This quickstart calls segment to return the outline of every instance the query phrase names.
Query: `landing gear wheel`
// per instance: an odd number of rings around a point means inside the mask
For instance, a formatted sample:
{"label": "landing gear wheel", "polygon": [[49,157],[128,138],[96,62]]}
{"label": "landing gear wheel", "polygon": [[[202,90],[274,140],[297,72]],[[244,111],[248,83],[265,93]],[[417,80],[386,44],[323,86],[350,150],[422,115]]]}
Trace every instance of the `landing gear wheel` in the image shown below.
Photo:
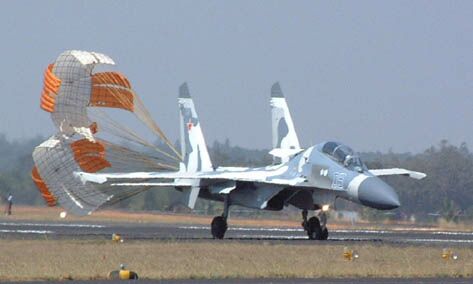
{"label": "landing gear wheel", "polygon": [[[320,240],[322,235],[322,229],[320,225],[320,222],[318,218],[314,216],[309,219],[307,223],[307,232],[309,239],[314,240]],[[327,235],[328,237],[328,233],[327,231]]]}
{"label": "landing gear wheel", "polygon": [[227,222],[225,218],[222,216],[218,216],[214,217],[211,223],[211,231],[213,238],[218,239],[223,239],[228,226],[227,227]]}
{"label": "landing gear wheel", "polygon": [[320,240],[327,240],[328,238],[329,232],[328,234],[328,230],[325,226],[325,228],[323,228],[321,233]]}

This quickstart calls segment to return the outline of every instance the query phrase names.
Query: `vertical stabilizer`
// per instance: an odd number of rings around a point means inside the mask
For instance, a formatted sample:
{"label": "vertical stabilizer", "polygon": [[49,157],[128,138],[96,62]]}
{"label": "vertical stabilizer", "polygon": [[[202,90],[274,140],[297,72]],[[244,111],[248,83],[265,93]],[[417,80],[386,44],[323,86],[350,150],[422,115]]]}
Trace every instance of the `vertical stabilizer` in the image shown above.
{"label": "vertical stabilizer", "polygon": [[188,90],[187,83],[183,83],[179,89],[179,96],[178,101],[180,113],[181,151],[183,158],[185,170],[188,172],[192,172],[209,171],[213,170],[212,164],[208,152],[204,137],[202,131],[200,122],[197,115],[193,101]]}
{"label": "vertical stabilizer", "polygon": [[[271,100],[270,100],[272,120],[272,139],[273,153],[282,153],[277,155],[284,162],[288,160],[291,153],[297,152],[301,149],[290,112],[285,98],[278,82],[275,82],[271,88]],[[288,156],[284,154],[288,152]]]}

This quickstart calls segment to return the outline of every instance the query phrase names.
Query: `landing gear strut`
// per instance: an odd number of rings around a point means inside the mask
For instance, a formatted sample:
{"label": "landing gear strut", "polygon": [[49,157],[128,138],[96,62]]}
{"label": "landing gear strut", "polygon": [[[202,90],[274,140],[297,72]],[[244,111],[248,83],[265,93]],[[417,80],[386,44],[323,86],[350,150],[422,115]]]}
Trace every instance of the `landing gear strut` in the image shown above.
{"label": "landing gear strut", "polygon": [[307,214],[308,216],[307,210],[303,210],[302,213],[303,220],[302,225],[308,236],[310,240],[327,240],[328,238],[328,230],[326,227],[326,213],[321,211],[318,215],[319,216],[314,216],[307,220]]}
{"label": "landing gear strut", "polygon": [[301,224],[305,231],[306,230],[307,232],[308,219],[307,221],[308,212],[305,208],[302,212],[302,214],[303,222]]}
{"label": "landing gear strut", "polygon": [[214,217],[211,223],[211,233],[214,239],[223,239],[227,229],[228,228],[227,221],[228,216],[229,212],[229,204],[228,195],[225,195],[224,200],[224,211],[222,215]]}

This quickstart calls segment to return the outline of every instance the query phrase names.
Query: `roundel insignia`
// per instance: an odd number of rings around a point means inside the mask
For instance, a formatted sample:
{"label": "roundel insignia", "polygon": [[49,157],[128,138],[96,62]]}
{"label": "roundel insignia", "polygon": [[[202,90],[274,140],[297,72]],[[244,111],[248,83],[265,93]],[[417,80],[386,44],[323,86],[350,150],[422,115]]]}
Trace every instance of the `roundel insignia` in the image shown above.
{"label": "roundel insignia", "polygon": [[191,121],[190,120],[187,124],[187,127],[189,131],[192,129],[193,125]]}

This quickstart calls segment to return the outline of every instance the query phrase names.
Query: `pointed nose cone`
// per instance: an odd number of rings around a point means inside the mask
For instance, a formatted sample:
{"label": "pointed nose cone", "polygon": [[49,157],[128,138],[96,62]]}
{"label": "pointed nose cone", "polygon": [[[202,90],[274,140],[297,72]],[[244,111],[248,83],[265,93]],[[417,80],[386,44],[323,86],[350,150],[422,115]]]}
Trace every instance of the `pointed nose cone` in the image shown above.
{"label": "pointed nose cone", "polygon": [[358,198],[362,204],[376,209],[387,210],[398,208],[400,205],[399,197],[392,187],[387,184],[380,179],[376,177],[369,177],[363,181],[360,185],[358,189]]}

